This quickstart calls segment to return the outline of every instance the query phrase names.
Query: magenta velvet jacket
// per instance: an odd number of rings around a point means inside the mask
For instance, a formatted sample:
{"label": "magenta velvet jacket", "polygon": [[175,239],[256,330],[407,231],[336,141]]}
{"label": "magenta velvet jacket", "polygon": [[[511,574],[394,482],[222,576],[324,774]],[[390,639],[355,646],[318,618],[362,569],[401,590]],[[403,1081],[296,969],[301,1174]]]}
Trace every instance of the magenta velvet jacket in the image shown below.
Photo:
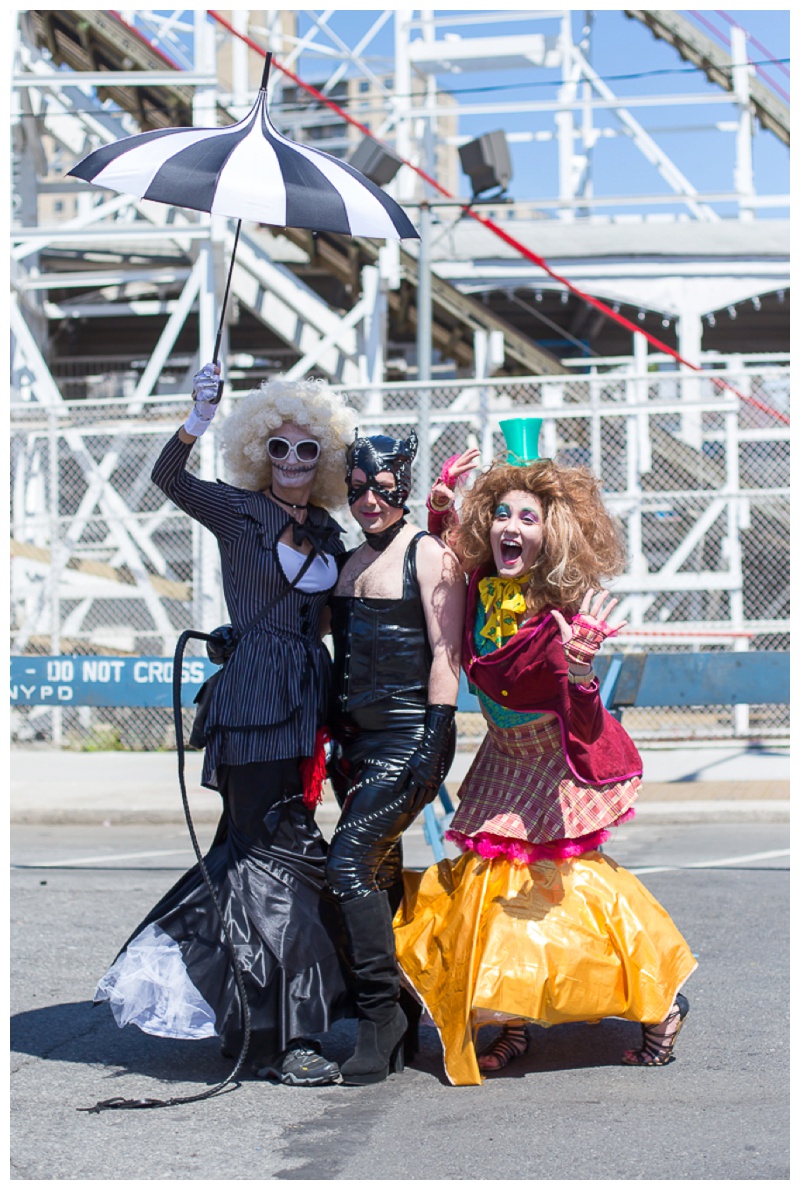
{"label": "magenta velvet jacket", "polygon": [[479,580],[492,572],[488,565],[472,575],[469,585],[461,662],[470,681],[493,700],[512,710],[520,712],[552,712],[558,716],[566,760],[577,780],[592,785],[610,784],[642,774],[641,756],[624,728],[602,705],[597,681],[588,690],[569,683],[567,677],[568,668],[557,623],[547,609],[524,626],[496,651],[482,656],[477,653],[474,638]]}

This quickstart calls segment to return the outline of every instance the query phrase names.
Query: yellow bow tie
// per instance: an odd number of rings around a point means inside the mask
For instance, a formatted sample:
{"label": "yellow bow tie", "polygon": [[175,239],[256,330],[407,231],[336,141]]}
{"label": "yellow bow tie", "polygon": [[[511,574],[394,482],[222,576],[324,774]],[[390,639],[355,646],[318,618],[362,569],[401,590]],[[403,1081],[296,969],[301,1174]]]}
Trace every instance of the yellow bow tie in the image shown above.
{"label": "yellow bow tie", "polygon": [[479,595],[486,613],[486,623],[479,634],[494,642],[498,648],[503,644],[504,639],[515,635],[518,630],[517,614],[526,611],[526,603],[521,584],[517,579],[503,579],[492,575],[479,581]]}

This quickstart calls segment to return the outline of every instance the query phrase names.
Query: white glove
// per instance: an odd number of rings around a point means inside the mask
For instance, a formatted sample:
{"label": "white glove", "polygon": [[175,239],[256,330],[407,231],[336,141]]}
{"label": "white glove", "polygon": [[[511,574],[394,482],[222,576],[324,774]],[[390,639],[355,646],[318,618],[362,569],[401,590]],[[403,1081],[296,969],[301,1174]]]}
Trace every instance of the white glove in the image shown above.
{"label": "white glove", "polygon": [[213,363],[207,363],[193,376],[193,386],[192,397],[194,405],[183,427],[187,433],[195,437],[200,437],[208,427],[217,411],[220,385],[220,365]]}

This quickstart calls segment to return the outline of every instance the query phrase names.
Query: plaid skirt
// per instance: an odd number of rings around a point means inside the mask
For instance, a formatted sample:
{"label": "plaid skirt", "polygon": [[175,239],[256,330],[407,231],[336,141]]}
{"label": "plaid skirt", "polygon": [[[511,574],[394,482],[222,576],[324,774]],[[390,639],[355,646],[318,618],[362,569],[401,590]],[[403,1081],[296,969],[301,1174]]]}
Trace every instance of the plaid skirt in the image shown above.
{"label": "plaid skirt", "polygon": [[591,786],[578,781],[567,764],[564,754],[559,721],[554,718],[503,729],[488,723],[488,732],[460,788],[460,803],[449,826],[455,839],[463,847],[463,839],[482,834],[532,844],[547,844],[556,840],[578,839],[610,827],[620,818],[629,816],[641,783],[639,776],[605,786]]}

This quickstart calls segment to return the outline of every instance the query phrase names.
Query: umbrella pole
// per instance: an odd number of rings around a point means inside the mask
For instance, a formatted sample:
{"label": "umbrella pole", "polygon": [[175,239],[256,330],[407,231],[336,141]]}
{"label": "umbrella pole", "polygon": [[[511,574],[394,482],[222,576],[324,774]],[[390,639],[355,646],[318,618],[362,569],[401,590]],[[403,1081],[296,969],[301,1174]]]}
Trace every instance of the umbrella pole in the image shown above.
{"label": "umbrella pole", "polygon": [[[238,219],[233,248],[221,310],[218,329],[213,358],[213,363],[218,363],[225,315],[235,259],[241,227],[241,219]],[[266,90],[269,75],[272,53],[268,51],[265,56],[265,61],[260,90]],[[220,383],[217,399],[215,403],[219,401],[222,393],[222,383]]]}
{"label": "umbrella pole", "polygon": [[[241,220],[238,219],[233,248],[220,315],[213,357],[213,362],[218,364],[225,316],[235,258],[241,227]],[[217,405],[223,393],[224,380],[220,380],[216,396],[210,403]]]}
{"label": "umbrella pole", "polygon": [[214,350],[213,363],[219,362],[219,355],[223,330],[224,320],[229,293],[236,253],[241,227],[241,218],[237,223],[234,242],[220,316],[216,341]]}

